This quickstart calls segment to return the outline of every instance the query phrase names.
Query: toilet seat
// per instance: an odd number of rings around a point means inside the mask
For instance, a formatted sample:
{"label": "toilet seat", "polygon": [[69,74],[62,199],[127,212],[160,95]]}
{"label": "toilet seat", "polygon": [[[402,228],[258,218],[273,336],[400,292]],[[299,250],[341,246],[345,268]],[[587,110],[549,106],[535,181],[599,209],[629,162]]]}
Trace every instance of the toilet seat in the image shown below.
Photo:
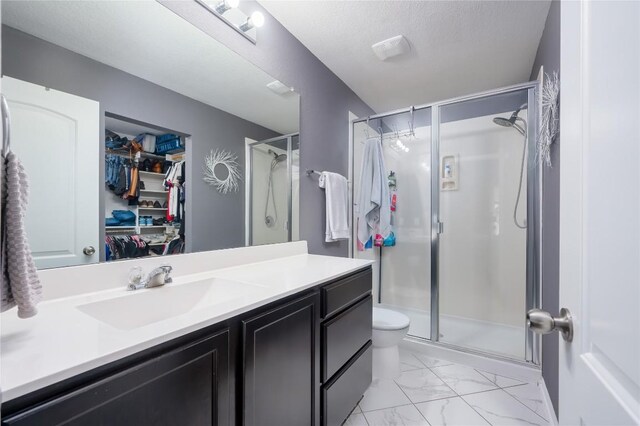
{"label": "toilet seat", "polygon": [[383,308],[373,307],[373,329],[382,330],[401,330],[409,327],[410,323],[410,318],[407,316],[399,312]]}

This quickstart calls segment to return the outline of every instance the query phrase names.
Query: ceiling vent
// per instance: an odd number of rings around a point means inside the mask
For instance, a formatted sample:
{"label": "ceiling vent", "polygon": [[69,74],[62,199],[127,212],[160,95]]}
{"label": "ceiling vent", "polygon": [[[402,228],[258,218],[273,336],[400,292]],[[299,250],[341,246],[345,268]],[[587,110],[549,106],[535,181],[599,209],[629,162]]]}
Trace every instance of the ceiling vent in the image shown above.
{"label": "ceiling vent", "polygon": [[268,88],[275,93],[279,95],[284,95],[293,91],[293,88],[287,86],[281,82],[277,80],[275,80],[267,84],[267,88]]}
{"label": "ceiling vent", "polygon": [[388,59],[394,57],[404,54],[410,51],[410,46],[406,38],[401,35],[396,36],[374,44],[372,45],[372,49],[379,59],[383,61]]}

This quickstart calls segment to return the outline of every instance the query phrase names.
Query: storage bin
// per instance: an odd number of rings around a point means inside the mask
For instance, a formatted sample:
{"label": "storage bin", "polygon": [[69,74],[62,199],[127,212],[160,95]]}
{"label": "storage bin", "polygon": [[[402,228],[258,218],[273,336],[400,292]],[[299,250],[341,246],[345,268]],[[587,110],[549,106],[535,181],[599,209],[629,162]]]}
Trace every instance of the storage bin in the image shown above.
{"label": "storage bin", "polygon": [[164,135],[160,135],[156,136],[156,143],[162,142],[179,138],[179,136],[175,134],[162,134]]}
{"label": "storage bin", "polygon": [[151,153],[155,152],[156,148],[156,136],[147,133],[143,133],[136,137],[136,141],[142,145],[144,151]]}
{"label": "storage bin", "polygon": [[158,141],[160,140],[156,139],[156,154],[164,154],[183,149],[181,138],[176,136],[175,138],[166,140]]}

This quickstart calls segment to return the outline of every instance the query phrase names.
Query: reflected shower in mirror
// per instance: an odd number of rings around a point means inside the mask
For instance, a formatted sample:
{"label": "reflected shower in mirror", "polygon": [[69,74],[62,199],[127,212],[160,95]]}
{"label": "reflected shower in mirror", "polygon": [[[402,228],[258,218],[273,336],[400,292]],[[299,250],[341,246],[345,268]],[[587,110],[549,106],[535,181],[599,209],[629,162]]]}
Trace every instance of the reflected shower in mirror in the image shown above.
{"label": "reflected shower in mirror", "polygon": [[[30,182],[30,197],[26,220],[28,237],[38,269],[69,266],[149,256],[157,256],[297,240],[299,95],[292,90],[275,92],[269,88],[283,84],[157,2],[2,1],[2,89],[8,101],[12,119],[12,149],[24,163]],[[232,169],[237,171],[235,185],[226,185],[227,192],[205,180],[205,160],[212,152],[224,155],[228,162],[214,166],[216,178],[226,182]],[[286,140],[269,148],[280,160],[266,170],[254,154],[253,141]],[[264,238],[252,236],[259,231],[250,218],[259,215],[265,228]],[[264,185],[270,176],[269,186],[254,194],[252,185]],[[264,217],[272,218],[269,227]]]}

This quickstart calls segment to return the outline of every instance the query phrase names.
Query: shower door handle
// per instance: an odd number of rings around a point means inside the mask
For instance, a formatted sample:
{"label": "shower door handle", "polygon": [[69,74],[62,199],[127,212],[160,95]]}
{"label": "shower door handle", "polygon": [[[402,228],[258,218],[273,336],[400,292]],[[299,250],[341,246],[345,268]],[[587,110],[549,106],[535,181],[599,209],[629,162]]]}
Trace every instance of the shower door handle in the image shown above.
{"label": "shower door handle", "polygon": [[548,334],[554,331],[559,331],[566,342],[571,342],[573,337],[573,322],[571,314],[569,310],[565,308],[561,308],[559,317],[554,317],[548,312],[538,309],[532,309],[528,311],[526,316],[528,327],[534,332],[540,334]]}

